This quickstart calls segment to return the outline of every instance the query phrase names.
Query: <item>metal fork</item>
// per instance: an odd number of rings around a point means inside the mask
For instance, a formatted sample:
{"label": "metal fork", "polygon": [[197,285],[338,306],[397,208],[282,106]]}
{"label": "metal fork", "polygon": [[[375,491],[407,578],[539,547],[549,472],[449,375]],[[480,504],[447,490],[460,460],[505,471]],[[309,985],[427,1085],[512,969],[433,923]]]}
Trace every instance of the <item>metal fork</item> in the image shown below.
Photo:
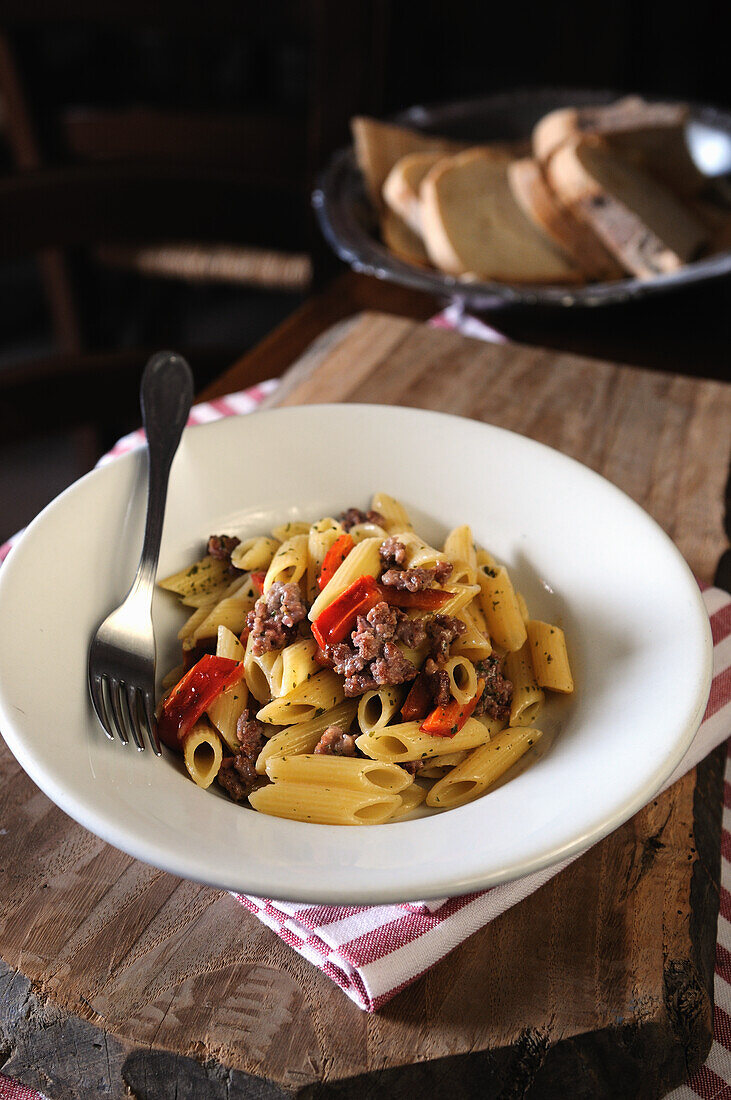
{"label": "metal fork", "polygon": [[143,729],[147,731],[149,741],[156,755],[161,755],[154,713],[156,651],[151,609],[163,524],[170,468],[188,416],[193,396],[193,376],[187,362],[174,352],[160,352],[150,359],[143,374],[140,395],[143,422],[147,437],[148,463],[148,499],[143,546],[139,565],[130,589],[123,603],[102,622],[89,645],[88,683],[94,709],[106,735],[128,745],[130,732],[138,751],[144,750]]}

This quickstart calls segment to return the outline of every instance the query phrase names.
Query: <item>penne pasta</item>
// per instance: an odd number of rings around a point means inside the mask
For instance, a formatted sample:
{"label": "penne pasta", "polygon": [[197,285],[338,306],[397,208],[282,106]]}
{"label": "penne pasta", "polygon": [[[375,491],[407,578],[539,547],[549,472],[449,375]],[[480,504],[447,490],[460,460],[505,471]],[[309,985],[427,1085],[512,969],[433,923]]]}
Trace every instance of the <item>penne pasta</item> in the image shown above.
{"label": "penne pasta", "polygon": [[467,525],[463,525],[452,530],[445,541],[444,548],[444,553],[449,561],[453,563],[453,570],[450,581],[473,585],[476,581],[477,569],[476,553],[472,537],[471,528]]}
{"label": "penne pasta", "polygon": [[231,562],[236,568],[246,571],[258,571],[267,570],[280,544],[277,539],[264,536],[256,536],[243,541],[231,552]]}
{"label": "penne pasta", "polygon": [[536,720],[539,711],[544,701],[544,694],[536,682],[527,642],[522,649],[515,653],[508,653],[505,660],[505,674],[513,685],[513,689],[509,725],[528,725]]}
{"label": "penne pasta", "polygon": [[322,755],[299,754],[294,756],[271,757],[266,763],[266,773],[273,782],[285,781],[296,783],[311,783],[332,788],[336,787],[370,791],[375,789],[398,793],[413,782],[413,777],[403,769],[393,764],[353,757]]}
{"label": "penne pasta", "polygon": [[274,677],[270,682],[273,696],[282,696],[291,694],[296,688],[321,671],[321,666],[316,663],[315,656],[318,647],[314,639],[306,638],[292,643],[281,650],[278,659],[280,666],[277,671],[277,678],[276,691],[274,684]]}
{"label": "penne pasta", "polygon": [[338,726],[344,731],[350,729],[357,707],[357,700],[347,699],[335,707],[312,719],[288,727],[274,734],[264,746],[256,762],[256,770],[260,775],[265,773],[267,760],[275,757],[290,756],[302,753],[312,753],[326,728],[332,725]]}
{"label": "penne pasta", "polygon": [[309,534],[310,524],[300,521],[291,521],[285,524],[280,525],[272,529],[272,534],[275,539],[282,543],[296,536]]}
{"label": "penne pasta", "polygon": [[532,727],[516,727],[507,728],[498,734],[488,743],[469,754],[465,760],[454,768],[431,788],[426,798],[427,805],[439,809],[448,809],[463,805],[482,794],[525,754],[542,736],[542,732]]}
{"label": "penne pasta", "polygon": [[411,531],[413,527],[409,516],[403,504],[394,498],[384,493],[378,492],[373,495],[371,509],[381,514],[385,521],[383,525],[389,533]]}
{"label": "penne pasta", "polygon": [[[238,721],[247,706],[249,693],[245,679],[235,684],[225,689],[208,707],[206,713],[210,721],[230,750],[234,753],[241,751],[237,733]],[[216,656],[239,661],[244,661],[245,651],[238,638],[224,626],[220,626],[218,632]]]}
{"label": "penne pasta", "polygon": [[453,652],[464,656],[475,662],[482,660],[492,653],[492,645],[489,639],[476,626],[469,610],[465,607],[457,616],[465,625],[465,632],[455,639],[453,646]]}
{"label": "penne pasta", "polygon": [[159,586],[180,596],[186,605],[195,607],[212,598],[220,590],[226,587],[230,580],[227,563],[207,555],[187,568],[158,582]]}
{"label": "penne pasta", "polygon": [[357,719],[361,732],[366,732],[386,726],[397,712],[400,706],[403,693],[394,686],[385,686],[378,689],[368,691],[360,697],[358,704]]}
{"label": "penne pasta", "polygon": [[345,532],[341,524],[331,517],[326,517],[309,527],[308,540],[307,597],[310,602],[315,600],[319,592],[318,580],[326,554],[333,544]]}
{"label": "penne pasta", "polygon": [[381,540],[377,538],[370,538],[358,543],[343,561],[330,580],[314,601],[309,612],[309,621],[314,621],[321,613],[328,606],[352,584],[362,576],[367,575],[376,577],[380,574],[381,564],[379,551]]}
{"label": "penne pasta", "polygon": [[336,706],[344,698],[343,679],[332,671],[326,668],[310,678],[288,695],[275,698],[261,708],[256,715],[260,721],[280,725],[288,725],[314,718]]}
{"label": "penne pasta", "polygon": [[477,674],[473,663],[464,656],[460,655],[449,658],[444,665],[444,670],[449,677],[451,694],[462,706],[473,699],[477,691]]}
{"label": "penne pasta", "polygon": [[418,721],[400,723],[362,734],[356,740],[356,745],[364,754],[374,759],[400,763],[440,756],[475,747],[484,743],[490,735],[486,725],[470,717],[458,732],[449,738],[422,732]]}
{"label": "penne pasta", "polygon": [[526,639],[526,628],[510,577],[504,567],[497,568],[483,567],[478,573],[477,579],[481,589],[480,602],[492,641],[503,649],[511,652],[520,649]]}
{"label": "penne pasta", "polygon": [[315,785],[286,782],[278,782],[254,790],[249,796],[250,805],[259,812],[289,819],[332,825],[356,825],[381,824],[388,820],[401,805],[401,795],[382,791],[359,791],[340,787],[335,792],[319,788]]}
{"label": "penne pasta", "polygon": [[184,763],[189,775],[199,787],[208,788],[216,777],[220,768],[223,756],[221,740],[217,733],[206,723],[201,722],[193,726],[183,739],[183,755]]}
{"label": "penne pasta", "polygon": [[263,591],[265,595],[275,582],[286,583],[298,583],[305,573],[308,563],[308,534],[296,534],[281,544],[275,553],[267,570],[263,585]]}
{"label": "penne pasta", "polygon": [[402,803],[392,814],[388,820],[391,821],[400,820],[419,806],[425,800],[427,792],[426,788],[421,786],[417,783],[413,783],[398,794]]}
{"label": "penne pasta", "polygon": [[528,640],[528,646],[535,678],[539,686],[563,693],[572,693],[574,689],[573,679],[569,664],[564,633],[559,627],[537,620],[529,620],[526,625]]}

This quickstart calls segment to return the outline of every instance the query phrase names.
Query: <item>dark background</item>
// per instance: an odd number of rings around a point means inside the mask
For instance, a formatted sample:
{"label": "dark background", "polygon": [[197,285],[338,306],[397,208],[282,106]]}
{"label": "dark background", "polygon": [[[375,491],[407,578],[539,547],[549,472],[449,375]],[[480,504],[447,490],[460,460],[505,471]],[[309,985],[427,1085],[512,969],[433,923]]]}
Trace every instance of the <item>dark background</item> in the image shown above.
{"label": "dark background", "polygon": [[[0,504],[0,538],[7,535],[137,421],[136,384],[146,353],[161,345],[178,347],[192,358],[199,388],[260,338],[340,269],[319,238],[308,203],[312,182],[334,148],[348,140],[348,119],[354,112],[387,115],[410,105],[534,86],[607,88],[729,105],[727,5],[706,0],[675,7],[659,2],[565,3],[387,2],[383,0],[307,0],[267,3],[116,0],[0,2]],[[252,282],[199,282],[139,270],[132,259],[111,262],[103,247],[121,242],[130,247],[158,241],[220,243],[312,257],[313,276],[296,287]],[[695,308],[691,298],[668,301],[667,311]],[[39,248],[54,246],[49,268],[38,265]]]}

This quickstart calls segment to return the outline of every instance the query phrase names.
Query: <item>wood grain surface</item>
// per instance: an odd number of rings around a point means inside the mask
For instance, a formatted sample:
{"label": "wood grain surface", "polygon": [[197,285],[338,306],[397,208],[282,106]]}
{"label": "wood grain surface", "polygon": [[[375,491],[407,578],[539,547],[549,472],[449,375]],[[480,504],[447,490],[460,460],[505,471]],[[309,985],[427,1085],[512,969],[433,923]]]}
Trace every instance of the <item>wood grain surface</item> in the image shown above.
{"label": "wood grain surface", "polygon": [[[660,1097],[702,1062],[710,1044],[718,878],[723,749],[532,896],[482,930],[373,1017],[361,1012],[326,977],[295,954],[228,895],[174,878],[122,855],[71,821],[33,786],[4,747],[0,755],[0,1057],[4,1071],[58,1100],[134,1097],[145,1100],[263,1097],[408,1097],[418,1090],[428,1097]],[[504,426],[550,444],[602,472],[651,512],[675,541],[698,576],[708,580],[723,549],[722,505],[731,441],[731,387],[514,346],[488,346],[402,319],[366,314],[328,336],[285,382],[278,398],[283,403],[353,400],[443,409]]]}

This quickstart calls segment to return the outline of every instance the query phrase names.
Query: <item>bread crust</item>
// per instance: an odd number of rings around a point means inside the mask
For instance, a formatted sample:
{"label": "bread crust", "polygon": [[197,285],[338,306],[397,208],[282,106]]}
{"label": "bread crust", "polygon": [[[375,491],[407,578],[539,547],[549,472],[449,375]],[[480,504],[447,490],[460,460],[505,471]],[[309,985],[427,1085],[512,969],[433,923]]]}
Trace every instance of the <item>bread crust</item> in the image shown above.
{"label": "bread crust", "polygon": [[696,257],[706,240],[706,233],[695,217],[665,188],[598,139],[574,139],[564,143],[551,157],[546,167],[549,184],[560,200],[591,228],[628,272],[643,279],[675,271]]}
{"label": "bread crust", "polygon": [[508,176],[512,194],[526,215],[542,228],[548,235],[571,256],[587,280],[605,281],[622,278],[623,270],[589,225],[576,217],[569,208],[563,205],[551,189],[538,161],[532,158],[522,158],[511,163],[508,168]]}
{"label": "bread crust", "polygon": [[649,103],[637,96],[629,96],[608,105],[558,109],[545,115],[534,127],[532,137],[533,155],[544,165],[565,142],[592,136],[601,138],[617,151],[680,195],[686,197],[698,194],[707,182],[692,160],[685,137],[689,111],[687,105],[675,103]]}
{"label": "bread crust", "polygon": [[426,267],[430,266],[430,260],[422,240],[393,210],[387,208],[382,213],[380,219],[381,236],[386,247],[398,258],[415,266]]}

